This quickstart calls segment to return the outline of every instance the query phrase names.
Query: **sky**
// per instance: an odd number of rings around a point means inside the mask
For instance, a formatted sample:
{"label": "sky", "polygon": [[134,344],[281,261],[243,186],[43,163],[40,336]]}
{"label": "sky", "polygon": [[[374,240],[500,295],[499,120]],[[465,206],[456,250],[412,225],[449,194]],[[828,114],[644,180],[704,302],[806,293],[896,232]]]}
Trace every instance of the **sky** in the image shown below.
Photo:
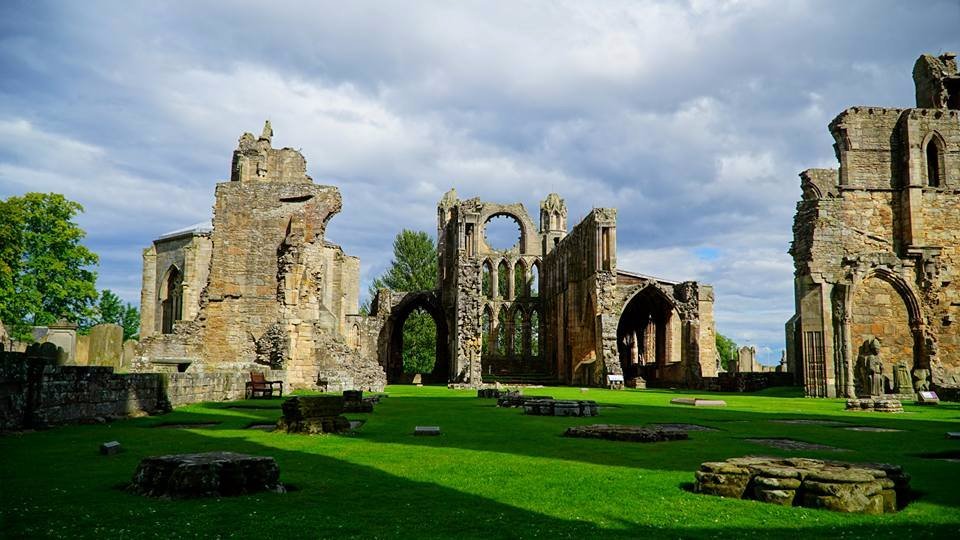
{"label": "sky", "polygon": [[715,286],[717,330],[741,344],[757,346],[762,361],[775,364],[784,345],[783,325],[793,312],[793,264],[787,253],[802,169],[837,166],[827,125],[841,110],[854,105],[909,107],[915,105],[911,69],[919,54],[960,50],[960,0],[898,1],[691,0],[687,1],[270,2],[4,1],[0,10],[0,198],[34,191],[62,193],[86,207],[77,220],[88,233],[85,243],[100,256],[98,283],[138,306],[143,250],[161,233],[210,219],[215,184],[229,178],[232,151],[243,131],[259,134],[266,118],[272,121],[274,146],[301,149],[314,182],[339,186],[344,210],[331,221],[326,236],[361,258],[362,290],[390,264],[392,239],[402,227],[436,234],[436,204],[447,189],[495,202],[522,202],[537,220],[539,201],[552,191],[566,199],[571,227],[593,207],[618,207],[618,264],[620,268],[675,280],[695,279]]}

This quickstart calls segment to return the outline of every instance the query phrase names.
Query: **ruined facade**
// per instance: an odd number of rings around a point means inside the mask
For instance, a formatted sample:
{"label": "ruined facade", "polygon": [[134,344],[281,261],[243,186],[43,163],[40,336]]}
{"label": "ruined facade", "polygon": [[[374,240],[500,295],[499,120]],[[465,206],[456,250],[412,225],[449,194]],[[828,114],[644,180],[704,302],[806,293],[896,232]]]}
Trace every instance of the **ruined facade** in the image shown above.
{"label": "ruined facade", "polygon": [[217,185],[212,226],[199,225],[164,235],[144,251],[140,370],[155,370],[176,366],[179,370],[238,371],[256,367],[282,370],[289,388],[382,388],[385,378],[374,353],[364,355],[346,342],[347,316],[358,312],[359,284],[359,261],[323,239],[327,222],[341,209],[341,197],[337,187],[314,184],[306,172],[306,161],[301,153],[290,148],[276,149],[271,147],[272,130],[268,122],[260,138],[245,132],[233,156],[231,180]]}
{"label": "ruined facade", "polygon": [[[438,291],[380,291],[370,318],[355,321],[356,347],[377,349],[390,381],[399,379],[403,365],[400,353],[403,322],[418,307],[431,314],[437,326],[438,342],[434,379],[478,385],[488,375],[515,380],[548,380],[566,384],[606,385],[610,376],[623,376],[628,384],[696,384],[701,377],[717,375],[712,288],[695,282],[672,282],[616,269],[616,210],[596,209],[568,232],[566,204],[554,193],[541,202],[538,225],[521,204],[496,204],[475,198],[460,200],[453,189],[438,203]],[[487,241],[486,226],[501,215],[514,221],[520,233],[515,245],[498,250]]]}
{"label": "ruined facade", "polygon": [[839,169],[813,169],[801,172],[802,200],[798,202],[790,251],[795,263],[796,314],[787,324],[788,365],[797,365],[808,395],[829,397],[877,394],[873,384],[879,371],[882,394],[912,395],[917,389],[960,386],[960,114],[960,80],[954,53],[938,56],[922,55],[914,66],[917,108],[851,107],[830,122]]}

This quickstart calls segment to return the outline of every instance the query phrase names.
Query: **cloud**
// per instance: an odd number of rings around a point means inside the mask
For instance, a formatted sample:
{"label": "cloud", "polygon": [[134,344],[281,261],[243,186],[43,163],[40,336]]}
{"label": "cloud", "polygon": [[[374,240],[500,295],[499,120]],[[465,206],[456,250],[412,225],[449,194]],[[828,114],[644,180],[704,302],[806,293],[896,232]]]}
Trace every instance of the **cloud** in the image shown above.
{"label": "cloud", "polygon": [[606,2],[315,3],[267,2],[150,4],[5,2],[0,10],[0,197],[32,190],[59,191],[87,207],[81,219],[93,248],[102,254],[101,285],[121,291],[127,301],[138,302],[140,250],[159,234],[209,217],[215,183],[229,176],[230,155],[240,134],[272,119],[276,144],[302,149],[315,182],[337,184],[344,196],[344,212],[333,219],[327,234],[361,259],[365,285],[388,265],[392,238],[401,227],[435,232],[435,202],[452,186],[464,197],[523,203],[535,214],[538,202],[552,190],[566,198],[573,224],[595,206],[618,207],[619,266],[672,279],[699,279],[716,286],[718,329],[775,357],[782,346],[782,325],[792,310],[792,264],[786,253],[801,169],[836,165],[826,125],[837,112],[853,104],[909,106],[914,100],[910,68],[920,52],[957,49],[955,2],[701,1],[630,1]]}

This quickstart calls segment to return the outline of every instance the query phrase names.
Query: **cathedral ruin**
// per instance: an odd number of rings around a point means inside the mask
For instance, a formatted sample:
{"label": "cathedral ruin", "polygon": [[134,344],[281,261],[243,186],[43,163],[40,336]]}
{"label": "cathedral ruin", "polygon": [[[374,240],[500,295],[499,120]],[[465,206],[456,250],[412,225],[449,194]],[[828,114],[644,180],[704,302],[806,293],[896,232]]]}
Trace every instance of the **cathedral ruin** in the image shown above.
{"label": "cathedral ruin", "polygon": [[[615,386],[678,385],[694,386],[717,373],[712,287],[692,281],[669,281],[619,269],[616,260],[616,209],[596,208],[568,231],[566,202],[553,193],[540,203],[539,225],[521,204],[498,204],[474,199],[460,200],[453,189],[438,203],[438,289],[422,291],[378,291],[369,314],[359,314],[359,260],[323,238],[326,225],[343,204],[337,187],[313,184],[300,151],[271,148],[272,130],[268,122],[260,138],[244,133],[234,154],[231,179],[217,185],[213,221],[164,234],[144,251],[140,370],[240,371],[271,368],[293,389],[381,389],[385,383],[403,381],[402,330],[407,317],[418,308],[430,314],[437,327],[436,362],[428,381],[480,385],[484,376],[531,377],[567,384]],[[514,246],[497,250],[486,242],[486,225],[501,215],[516,222],[520,237]]]}
{"label": "cathedral ruin", "polygon": [[797,206],[790,252],[794,259],[796,315],[786,324],[788,365],[796,366],[808,396],[839,397],[890,394],[912,397],[916,392],[933,388],[945,392],[960,385],[960,80],[955,53],[922,56],[915,63],[916,108],[851,107],[841,113],[829,124],[839,169],[810,169],[800,174],[803,197]]}

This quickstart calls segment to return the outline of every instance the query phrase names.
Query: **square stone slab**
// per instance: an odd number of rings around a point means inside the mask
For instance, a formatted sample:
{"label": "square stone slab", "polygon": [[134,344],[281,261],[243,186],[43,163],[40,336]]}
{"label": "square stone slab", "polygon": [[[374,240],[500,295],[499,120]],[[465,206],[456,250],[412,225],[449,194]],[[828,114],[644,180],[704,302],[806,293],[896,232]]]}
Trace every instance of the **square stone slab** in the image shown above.
{"label": "square stone slab", "polygon": [[670,400],[672,404],[686,405],[698,407],[726,407],[726,402],[722,400],[716,400],[696,398],[675,398]]}
{"label": "square stone slab", "polygon": [[439,426],[416,426],[414,430],[414,435],[419,436],[438,436],[441,434],[441,430]]}
{"label": "square stone slab", "polygon": [[947,432],[946,434],[946,438],[949,439],[960,439],[960,432]]}

